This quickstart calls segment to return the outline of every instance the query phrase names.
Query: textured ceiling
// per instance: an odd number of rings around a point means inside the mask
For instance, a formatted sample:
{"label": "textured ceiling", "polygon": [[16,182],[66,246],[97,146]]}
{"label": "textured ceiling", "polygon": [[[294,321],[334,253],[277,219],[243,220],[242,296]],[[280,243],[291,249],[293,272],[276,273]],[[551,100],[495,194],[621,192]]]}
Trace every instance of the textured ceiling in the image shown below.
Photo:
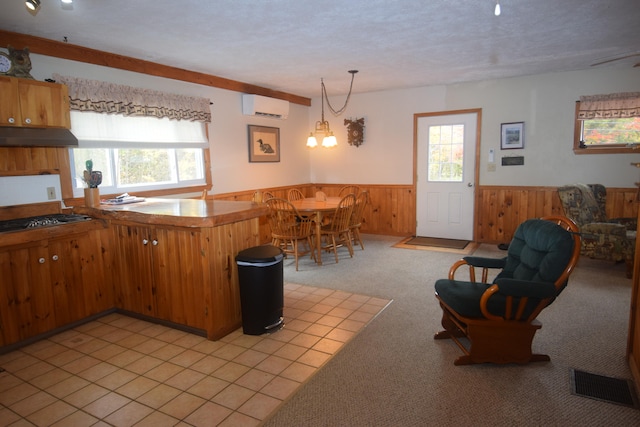
{"label": "textured ceiling", "polygon": [[323,0],[210,0],[74,0],[72,10],[63,9],[59,0],[43,0],[38,14],[28,13],[23,0],[0,0],[0,29],[62,41],[65,36],[69,43],[218,76],[307,97],[317,97],[320,93],[320,78],[324,78],[329,95],[346,93],[349,86],[349,69],[358,69],[353,92],[366,92],[592,68],[591,64],[633,54],[638,55],[604,64],[598,67],[631,67],[640,61],[640,0],[501,0],[502,16],[493,15],[495,2],[491,0]]}

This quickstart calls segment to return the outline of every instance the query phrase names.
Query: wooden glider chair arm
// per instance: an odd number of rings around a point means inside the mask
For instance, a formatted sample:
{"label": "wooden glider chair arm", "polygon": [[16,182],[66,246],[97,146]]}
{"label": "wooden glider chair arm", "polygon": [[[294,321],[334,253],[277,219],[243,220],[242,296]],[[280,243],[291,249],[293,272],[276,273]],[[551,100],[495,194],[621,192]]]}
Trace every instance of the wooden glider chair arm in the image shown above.
{"label": "wooden glider chair arm", "polygon": [[[550,282],[533,282],[529,281],[505,278],[500,278],[490,287],[484,292],[480,300],[480,308],[485,318],[493,320],[525,320],[529,321],[535,318],[557,295],[557,290],[555,284]],[[489,301],[494,296],[499,294],[506,298],[503,315],[499,316],[491,313],[488,308]],[[539,301],[536,308],[528,315],[527,319],[523,319],[524,311],[530,299]],[[512,311],[515,298],[519,300],[515,315],[512,316]]]}
{"label": "wooden glider chair arm", "polygon": [[506,258],[501,258],[469,257],[464,257],[453,264],[449,271],[448,279],[454,280],[455,272],[461,267],[466,265],[469,266],[469,275],[470,281],[476,283],[476,275],[475,268],[482,268],[481,283],[487,283],[488,277],[488,273],[490,269],[503,269],[506,262]]}

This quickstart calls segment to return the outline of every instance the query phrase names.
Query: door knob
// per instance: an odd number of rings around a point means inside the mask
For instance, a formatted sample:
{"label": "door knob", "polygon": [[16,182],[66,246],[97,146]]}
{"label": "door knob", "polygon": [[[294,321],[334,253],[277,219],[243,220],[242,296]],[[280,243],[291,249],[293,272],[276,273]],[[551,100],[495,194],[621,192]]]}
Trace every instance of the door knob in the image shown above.
{"label": "door knob", "polygon": [[473,184],[472,183],[468,183],[467,186],[469,187],[473,187]]}

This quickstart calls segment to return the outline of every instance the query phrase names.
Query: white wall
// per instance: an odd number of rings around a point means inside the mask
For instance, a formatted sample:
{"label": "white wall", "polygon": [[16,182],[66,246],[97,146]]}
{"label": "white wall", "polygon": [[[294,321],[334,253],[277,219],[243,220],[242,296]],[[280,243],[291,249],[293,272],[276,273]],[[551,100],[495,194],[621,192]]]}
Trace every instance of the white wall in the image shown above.
{"label": "white wall", "polygon": [[[269,186],[276,186],[309,182],[309,157],[305,146],[297,143],[307,134],[308,107],[291,104],[289,118],[285,120],[272,119],[242,115],[242,98],[241,93],[136,73],[40,55],[31,54],[33,68],[31,73],[36,80],[50,79],[54,73],[127,85],[168,92],[209,98],[211,102],[212,122],[209,126],[209,133],[213,186],[213,193],[223,193]],[[248,124],[276,127],[280,128],[281,161],[277,163],[248,163]],[[11,180],[0,177],[0,205],[9,205],[26,203],[20,187],[41,187],[40,182],[26,177],[11,177]],[[37,188],[32,191],[36,198],[30,197],[28,203],[46,201],[46,188]],[[41,193],[43,198],[37,199]]]}
{"label": "white wall", "polygon": [[[483,113],[480,154],[481,158],[480,185],[554,186],[575,182],[599,182],[612,187],[633,187],[640,179],[640,171],[629,164],[640,161],[640,154],[577,155],[573,154],[573,139],[575,102],[582,95],[640,91],[640,69],[598,69],[477,82],[436,87],[426,87],[353,95],[347,112],[340,118],[325,115],[338,139],[340,146],[331,150],[316,148],[311,153],[311,181],[322,183],[366,183],[411,184],[413,180],[413,114],[474,108],[481,108]],[[500,150],[500,123],[525,121],[525,137],[524,150]],[[348,145],[343,119],[365,117],[365,143],[357,148]],[[502,156],[522,155],[525,159],[524,166],[500,166]],[[320,116],[320,99],[314,99],[310,114],[309,129]],[[488,150],[495,149],[497,167],[495,172],[487,172]],[[341,106],[345,98],[331,98],[332,105]]]}
{"label": "white wall", "polygon": [[[633,187],[640,179],[640,170],[630,166],[630,162],[640,162],[640,154],[576,155],[572,151],[575,101],[582,95],[640,90],[640,69],[601,69],[539,75],[452,85],[415,88],[352,95],[349,107],[343,116],[335,118],[325,109],[325,115],[338,139],[339,146],[334,149],[309,149],[304,145],[309,132],[320,117],[320,98],[313,99],[311,108],[292,104],[288,120],[278,120],[241,115],[241,93],[34,54],[32,75],[40,81],[55,73],[189,95],[208,97],[212,102],[212,122],[209,128],[214,193],[223,193],[264,187],[308,183],[413,184],[413,114],[420,113],[475,108],[483,109],[480,185],[555,186],[573,182],[599,182],[612,187]],[[248,163],[247,124],[278,127],[281,135],[281,161],[277,163]],[[500,123],[525,121],[525,149],[500,151]],[[22,187],[38,187],[51,184],[36,183],[28,178],[12,177],[10,185],[6,178],[0,178],[0,205],[20,204]],[[365,117],[365,143],[359,147],[348,146],[343,119]],[[525,165],[502,167],[499,160],[503,156],[516,154],[525,156]],[[487,153],[492,147],[496,152],[497,172],[486,172]],[[35,188],[29,192],[43,199],[30,202],[46,201],[46,188]],[[341,106],[345,97],[331,97],[332,106]]]}

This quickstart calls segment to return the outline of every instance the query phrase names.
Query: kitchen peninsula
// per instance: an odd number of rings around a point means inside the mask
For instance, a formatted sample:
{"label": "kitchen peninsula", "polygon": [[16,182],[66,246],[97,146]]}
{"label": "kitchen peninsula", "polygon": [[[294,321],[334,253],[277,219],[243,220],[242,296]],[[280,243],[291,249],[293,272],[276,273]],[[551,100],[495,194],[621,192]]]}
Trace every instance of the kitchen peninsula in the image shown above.
{"label": "kitchen peninsula", "polygon": [[108,221],[110,233],[105,262],[111,269],[111,280],[114,286],[115,307],[124,311],[205,331],[208,339],[218,339],[241,326],[240,298],[235,257],[239,251],[259,244],[259,217],[267,212],[266,207],[253,202],[150,198],[138,203],[111,205],[101,205],[97,208],[79,208],[74,210]]}
{"label": "kitchen peninsula", "polygon": [[[9,277],[6,299],[0,298],[1,311],[0,320],[0,352],[116,310],[135,316],[188,330],[214,340],[222,337],[241,326],[240,298],[235,255],[242,250],[259,244],[259,217],[267,214],[267,207],[253,202],[150,198],[138,203],[74,208],[74,213],[88,215],[95,220],[72,225],[61,225],[35,230],[14,232],[0,243],[0,266],[4,277]],[[34,233],[40,233],[40,241],[34,241]]]}

